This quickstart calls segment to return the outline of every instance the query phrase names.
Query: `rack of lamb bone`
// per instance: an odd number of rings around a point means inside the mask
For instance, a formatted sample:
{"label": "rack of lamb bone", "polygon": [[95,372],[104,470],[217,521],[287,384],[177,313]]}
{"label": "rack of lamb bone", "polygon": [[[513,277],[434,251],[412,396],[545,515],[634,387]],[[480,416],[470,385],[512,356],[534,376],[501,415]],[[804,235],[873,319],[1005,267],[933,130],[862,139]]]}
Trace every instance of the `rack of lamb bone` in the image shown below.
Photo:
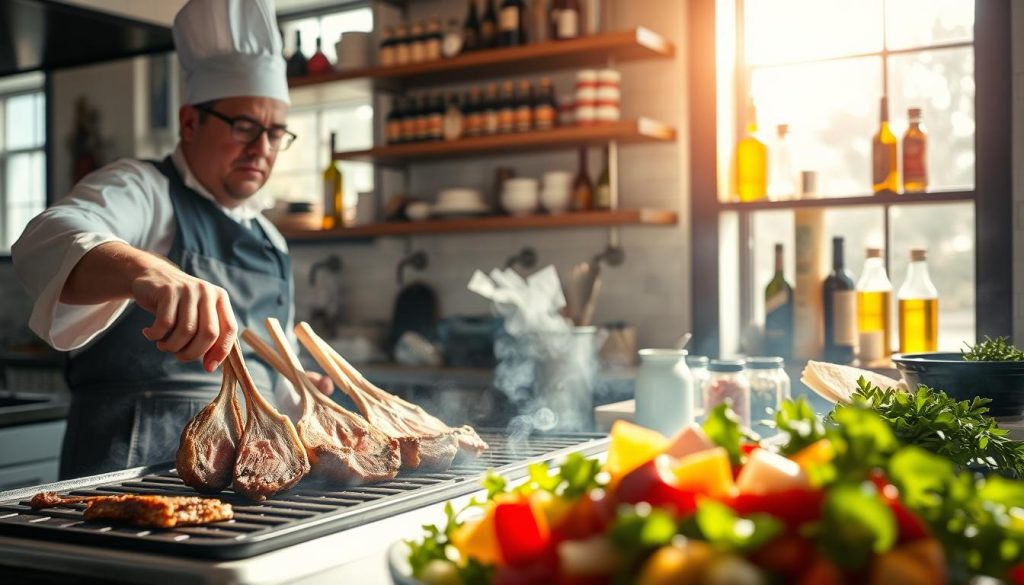
{"label": "rack of lamb bone", "polygon": [[375,428],[365,420],[350,412],[326,396],[314,386],[305,372],[277,320],[270,318],[265,322],[277,349],[277,353],[250,331],[243,332],[243,338],[256,352],[289,380],[300,395],[302,403],[302,415],[295,426],[315,473],[327,479],[347,485],[363,484],[394,478],[398,473],[401,461],[398,442]]}
{"label": "rack of lamb bone", "polygon": [[432,470],[447,469],[456,457],[477,457],[489,447],[470,425],[452,428],[420,407],[404,400],[372,384],[328,344],[318,336],[307,323],[302,322],[295,326],[296,336],[339,388],[353,400],[359,410],[370,423],[388,435],[398,440],[402,451],[402,465],[411,469]]}
{"label": "rack of lamb bone", "polygon": [[175,462],[178,474],[185,484],[202,493],[217,493],[231,485],[238,445],[244,428],[241,413],[235,392],[237,380],[229,361],[225,361],[223,368],[222,385],[216,398],[199,412],[183,429]]}

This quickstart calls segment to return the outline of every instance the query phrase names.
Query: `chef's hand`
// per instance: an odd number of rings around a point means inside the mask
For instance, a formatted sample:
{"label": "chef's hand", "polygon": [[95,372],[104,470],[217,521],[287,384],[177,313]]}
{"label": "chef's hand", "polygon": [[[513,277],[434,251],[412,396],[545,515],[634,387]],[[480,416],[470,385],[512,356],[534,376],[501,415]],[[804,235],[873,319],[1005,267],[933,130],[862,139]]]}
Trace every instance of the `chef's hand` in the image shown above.
{"label": "chef's hand", "polygon": [[330,396],[334,390],[334,384],[330,377],[317,372],[307,372],[308,377],[318,389],[325,395]]}
{"label": "chef's hand", "polygon": [[154,315],[153,324],[141,331],[146,338],[155,342],[159,350],[174,354],[179,361],[202,359],[205,370],[212,372],[227,358],[236,338],[237,326],[226,290],[187,274],[169,263],[160,263],[141,272],[131,283],[132,296],[137,304]]}

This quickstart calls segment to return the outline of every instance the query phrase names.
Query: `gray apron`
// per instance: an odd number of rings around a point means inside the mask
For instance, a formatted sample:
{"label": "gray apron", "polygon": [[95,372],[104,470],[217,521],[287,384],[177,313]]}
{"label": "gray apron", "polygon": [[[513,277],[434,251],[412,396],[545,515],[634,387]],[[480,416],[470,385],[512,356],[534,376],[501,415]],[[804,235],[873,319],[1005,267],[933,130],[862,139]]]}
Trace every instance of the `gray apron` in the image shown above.
{"label": "gray apron", "polygon": [[[134,304],[100,339],[67,361],[66,373],[72,396],[62,454],[60,476],[70,478],[174,460],[182,427],[214,397],[220,386],[221,370],[206,373],[199,360],[181,364],[173,355],[161,351],[140,332],[152,324],[153,315]],[[263,331],[263,320],[272,316],[287,324],[291,305],[291,268],[288,256],[273,246],[257,220],[253,220],[251,228],[230,218],[212,202],[185,185],[170,158],[152,163],[168,178],[177,231],[167,258],[188,274],[220,286],[228,292],[238,325]],[[277,374],[249,351],[244,354],[258,389],[270,396]]]}

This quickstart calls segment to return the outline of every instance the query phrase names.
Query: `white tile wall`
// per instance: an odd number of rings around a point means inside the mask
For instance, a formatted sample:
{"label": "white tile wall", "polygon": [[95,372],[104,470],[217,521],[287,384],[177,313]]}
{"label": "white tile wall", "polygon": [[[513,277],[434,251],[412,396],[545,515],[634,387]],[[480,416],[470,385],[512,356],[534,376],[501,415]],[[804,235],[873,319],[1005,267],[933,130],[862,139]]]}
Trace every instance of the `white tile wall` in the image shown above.
{"label": "white tile wall", "polygon": [[[618,1],[612,29],[644,25],[670,38],[677,46],[677,57],[670,61],[619,64],[623,77],[623,116],[649,116],[675,126],[680,134],[675,144],[621,146],[620,179],[623,206],[672,208],[681,214],[681,226],[666,228],[626,228],[621,231],[627,259],[623,265],[603,272],[603,286],[594,321],[624,320],[638,327],[641,346],[668,345],[690,327],[689,230],[689,186],[685,55],[686,3],[675,0]],[[436,288],[445,315],[487,312],[486,302],[464,288],[474,270],[495,268],[526,244],[537,249],[540,265],[554,264],[563,276],[576,263],[587,260],[607,245],[607,229],[584,229],[453,235],[411,238],[411,246],[428,252],[431,267],[418,276]],[[348,315],[356,322],[388,319],[397,289],[394,270],[406,247],[402,240],[386,239],[367,244],[334,244],[293,246],[300,319],[309,314],[304,299],[310,264],[332,253],[344,259],[342,299]],[[539,176],[545,169],[576,169],[576,153],[568,152],[516,155],[457,162],[419,165],[411,169],[410,182],[413,195],[427,197],[446,186],[467,186],[489,191],[496,166],[515,166],[518,176]],[[465,2],[457,0],[411,5],[414,14],[463,14]],[[601,165],[597,150],[592,148],[589,169],[595,179]],[[555,76],[556,83],[567,87],[572,75]]]}

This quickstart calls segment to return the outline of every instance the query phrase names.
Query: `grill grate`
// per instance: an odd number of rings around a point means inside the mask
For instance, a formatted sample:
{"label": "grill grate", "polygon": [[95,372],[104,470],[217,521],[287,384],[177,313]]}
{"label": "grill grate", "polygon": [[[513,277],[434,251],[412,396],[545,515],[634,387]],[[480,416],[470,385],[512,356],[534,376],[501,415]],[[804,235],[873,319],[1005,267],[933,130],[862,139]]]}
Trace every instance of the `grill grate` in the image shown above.
{"label": "grill grate", "polygon": [[145,529],[122,524],[83,520],[84,503],[33,511],[27,503],[39,490],[74,495],[96,495],[128,493],[162,495],[196,495],[168,465],[152,466],[0,493],[0,535],[23,537],[207,559],[239,559],[258,555],[476,491],[482,474],[491,468],[511,478],[522,477],[530,463],[541,461],[556,463],[573,451],[593,456],[607,448],[604,434],[568,433],[537,435],[512,442],[505,435],[494,432],[480,432],[491,448],[478,459],[459,463],[443,473],[403,473],[393,480],[357,487],[339,487],[309,478],[291,490],[259,503],[241,497],[229,489],[215,496],[233,505],[234,520],[206,525],[171,529]]}

